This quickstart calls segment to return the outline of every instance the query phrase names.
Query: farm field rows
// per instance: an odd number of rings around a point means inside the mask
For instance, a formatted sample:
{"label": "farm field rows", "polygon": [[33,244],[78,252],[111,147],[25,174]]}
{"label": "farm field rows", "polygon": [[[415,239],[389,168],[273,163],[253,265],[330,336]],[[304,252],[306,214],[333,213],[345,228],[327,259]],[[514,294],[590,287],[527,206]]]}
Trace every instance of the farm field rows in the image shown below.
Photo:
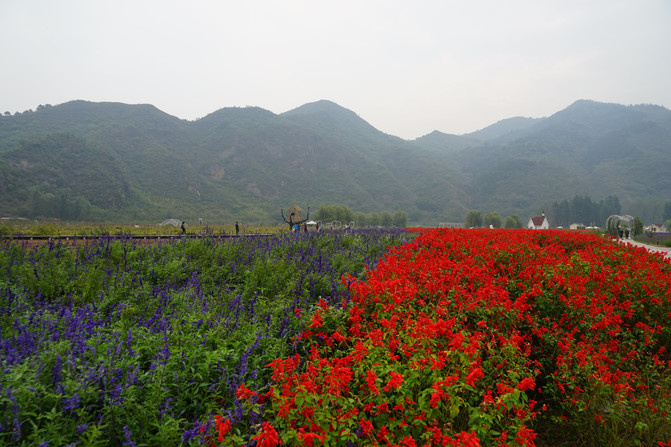
{"label": "farm field rows", "polygon": [[0,441],[5,444],[26,445],[283,445],[671,445],[671,355],[671,264],[662,257],[589,234],[550,231],[502,230],[433,230],[399,231],[359,230],[243,238],[225,241],[215,239],[183,240],[147,247],[111,237],[74,249],[54,243],[30,250],[7,242],[0,252],[0,358],[4,366],[0,382]]}

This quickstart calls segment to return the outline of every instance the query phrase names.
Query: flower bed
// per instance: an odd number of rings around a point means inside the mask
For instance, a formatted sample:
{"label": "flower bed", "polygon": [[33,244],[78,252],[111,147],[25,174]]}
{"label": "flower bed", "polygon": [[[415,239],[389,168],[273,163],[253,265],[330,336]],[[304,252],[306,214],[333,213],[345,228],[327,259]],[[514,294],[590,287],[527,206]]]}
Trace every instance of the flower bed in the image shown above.
{"label": "flower bed", "polygon": [[33,250],[5,240],[0,246],[0,445],[201,445],[201,428],[215,423],[213,412],[222,413],[239,430],[253,436],[264,411],[246,412],[236,394],[241,382],[257,390],[267,388],[272,372],[263,366],[273,359],[297,353],[294,338],[302,331],[300,309],[311,312],[320,298],[331,304],[346,298],[347,289],[340,279],[343,274],[362,276],[365,265],[373,265],[389,246],[406,242],[409,236],[400,230],[361,230],[354,232],[334,232],[243,237],[227,239],[205,234],[201,239],[185,239],[144,248],[125,236],[103,238],[76,246],[50,242]]}
{"label": "flower bed", "polygon": [[[266,407],[264,423],[256,425],[252,437],[262,446],[285,445],[512,445],[671,445],[671,356],[671,264],[643,249],[622,246],[594,235],[551,231],[459,230],[429,230],[414,241],[392,250],[364,280],[344,277],[353,299],[339,303],[324,303],[307,317],[300,341],[303,352],[270,361],[273,383],[269,390],[239,386],[237,396],[248,411]],[[245,436],[227,417],[218,417],[209,435],[211,444],[239,443]]]}

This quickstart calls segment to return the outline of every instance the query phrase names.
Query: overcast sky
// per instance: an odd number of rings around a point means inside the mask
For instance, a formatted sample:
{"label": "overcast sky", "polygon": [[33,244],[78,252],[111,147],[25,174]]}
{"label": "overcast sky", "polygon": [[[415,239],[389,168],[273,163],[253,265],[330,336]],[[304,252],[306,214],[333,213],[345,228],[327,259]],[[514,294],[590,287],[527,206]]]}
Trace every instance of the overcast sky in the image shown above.
{"label": "overcast sky", "polygon": [[500,120],[516,116],[546,117],[581,99],[627,104],[654,103],[671,109],[671,0],[481,0],[331,0],[0,0],[0,113],[34,109],[41,104],[59,104],[76,99],[151,104],[172,115],[192,121],[226,106],[258,106],[278,114],[319,99],[327,99],[351,110],[383,132],[411,140],[436,130],[457,135],[477,130]]}

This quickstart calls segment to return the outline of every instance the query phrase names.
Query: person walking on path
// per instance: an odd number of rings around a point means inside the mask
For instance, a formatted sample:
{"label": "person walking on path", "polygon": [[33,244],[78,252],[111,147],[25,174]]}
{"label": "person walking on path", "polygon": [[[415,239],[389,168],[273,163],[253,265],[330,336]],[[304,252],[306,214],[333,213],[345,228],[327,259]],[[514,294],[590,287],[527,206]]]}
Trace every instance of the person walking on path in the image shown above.
{"label": "person walking on path", "polygon": [[181,226],[181,230],[182,234],[186,234],[185,226],[185,222],[183,221],[182,220]]}

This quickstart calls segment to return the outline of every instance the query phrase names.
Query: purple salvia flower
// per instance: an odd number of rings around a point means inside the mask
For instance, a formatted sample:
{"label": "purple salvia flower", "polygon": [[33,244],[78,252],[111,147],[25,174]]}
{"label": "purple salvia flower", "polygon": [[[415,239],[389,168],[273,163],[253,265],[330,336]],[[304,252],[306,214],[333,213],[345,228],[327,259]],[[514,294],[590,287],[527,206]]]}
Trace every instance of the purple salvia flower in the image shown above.
{"label": "purple salvia flower", "polygon": [[122,445],[132,447],[136,447],[136,445],[131,439],[132,434],[130,430],[128,425],[127,425],[123,427],[124,433],[124,437],[125,439]]}
{"label": "purple salvia flower", "polygon": [[66,410],[73,410],[79,408],[80,402],[80,398],[75,392],[71,398],[67,399],[63,399],[63,409]]}

